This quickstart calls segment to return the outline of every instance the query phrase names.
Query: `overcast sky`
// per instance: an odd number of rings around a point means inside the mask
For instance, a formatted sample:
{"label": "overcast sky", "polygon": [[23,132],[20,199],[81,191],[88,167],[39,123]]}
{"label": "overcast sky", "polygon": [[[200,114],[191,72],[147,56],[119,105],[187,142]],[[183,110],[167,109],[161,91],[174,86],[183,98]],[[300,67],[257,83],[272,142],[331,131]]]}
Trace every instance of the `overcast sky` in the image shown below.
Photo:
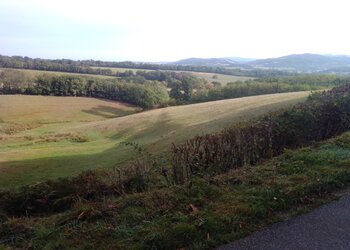
{"label": "overcast sky", "polygon": [[350,54],[350,34],[349,30],[350,18],[350,1],[346,0],[190,0],[92,0],[0,0],[0,54],[48,58],[95,59],[109,60],[170,61],[190,57],[222,57],[235,56],[255,58],[275,57],[295,53]]}

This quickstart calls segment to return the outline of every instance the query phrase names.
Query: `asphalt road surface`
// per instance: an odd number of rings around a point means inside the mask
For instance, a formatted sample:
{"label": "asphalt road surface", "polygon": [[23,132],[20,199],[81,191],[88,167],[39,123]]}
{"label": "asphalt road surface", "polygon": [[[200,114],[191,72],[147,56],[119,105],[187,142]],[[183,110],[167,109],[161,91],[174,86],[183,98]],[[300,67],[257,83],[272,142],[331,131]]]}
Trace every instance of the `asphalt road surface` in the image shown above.
{"label": "asphalt road surface", "polygon": [[320,207],[307,214],[290,219],[284,222],[278,223],[266,228],[247,237],[216,249],[220,250],[230,250],[234,249],[241,250],[281,250],[286,249],[295,250],[327,250],[350,249],[350,195],[346,195],[339,200]]}

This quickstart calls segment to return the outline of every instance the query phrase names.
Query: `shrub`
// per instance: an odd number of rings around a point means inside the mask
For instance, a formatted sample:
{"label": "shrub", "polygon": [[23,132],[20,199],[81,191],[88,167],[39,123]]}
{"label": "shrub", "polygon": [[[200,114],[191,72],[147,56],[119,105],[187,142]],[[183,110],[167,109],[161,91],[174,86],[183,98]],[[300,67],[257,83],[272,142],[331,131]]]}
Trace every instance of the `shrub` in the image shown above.
{"label": "shrub", "polygon": [[321,141],[344,132],[350,128],[350,84],[334,88],[332,90],[313,94],[305,103],[297,105],[289,110],[268,115],[264,117],[248,123],[242,123],[224,130],[220,133],[203,135],[189,140],[181,145],[173,146],[172,155],[172,167],[173,177],[176,183],[182,183],[187,179],[191,179],[193,175],[201,175],[224,172],[232,168],[240,167],[246,165],[253,165],[262,159],[267,159],[280,154],[287,148],[295,148],[307,145],[314,141]]}

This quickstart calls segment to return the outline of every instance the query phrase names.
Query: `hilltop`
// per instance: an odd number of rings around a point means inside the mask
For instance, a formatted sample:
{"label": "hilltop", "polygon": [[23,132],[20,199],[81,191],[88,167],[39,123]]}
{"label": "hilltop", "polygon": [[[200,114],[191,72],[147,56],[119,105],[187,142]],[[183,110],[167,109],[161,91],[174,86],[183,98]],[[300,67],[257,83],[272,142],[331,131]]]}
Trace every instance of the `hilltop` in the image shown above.
{"label": "hilltop", "polygon": [[209,59],[201,58],[190,58],[181,60],[178,61],[170,63],[172,64],[183,65],[187,65],[206,66],[221,66],[225,67],[234,66],[238,66],[239,64],[239,62],[229,58],[207,58]]}

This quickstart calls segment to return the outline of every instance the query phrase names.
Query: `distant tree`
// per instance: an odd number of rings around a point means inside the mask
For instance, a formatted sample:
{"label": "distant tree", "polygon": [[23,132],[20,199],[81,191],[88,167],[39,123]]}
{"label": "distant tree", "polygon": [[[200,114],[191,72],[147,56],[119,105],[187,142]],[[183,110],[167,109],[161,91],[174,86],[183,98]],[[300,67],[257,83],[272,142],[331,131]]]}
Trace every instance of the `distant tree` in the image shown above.
{"label": "distant tree", "polygon": [[182,101],[183,100],[183,96],[181,84],[182,83],[178,82],[173,84],[170,92],[170,97],[176,100]]}
{"label": "distant tree", "polygon": [[193,91],[193,85],[190,83],[192,82],[184,81],[182,84],[184,94],[183,92],[183,98],[185,101],[189,101],[192,95]]}

